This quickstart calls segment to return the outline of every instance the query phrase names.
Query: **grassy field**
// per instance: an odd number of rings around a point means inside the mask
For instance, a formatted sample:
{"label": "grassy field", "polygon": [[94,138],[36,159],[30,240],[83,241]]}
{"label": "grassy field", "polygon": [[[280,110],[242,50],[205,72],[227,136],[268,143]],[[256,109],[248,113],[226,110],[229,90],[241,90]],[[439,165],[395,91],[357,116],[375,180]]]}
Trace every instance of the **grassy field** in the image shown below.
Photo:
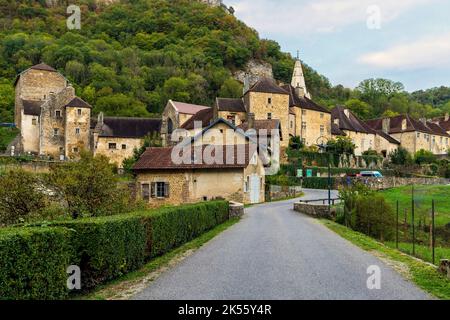
{"label": "grassy field", "polygon": [[[430,246],[416,245],[415,248],[415,252],[416,252],[415,256],[421,259],[430,263],[433,263],[432,256],[432,251]],[[439,261],[443,259],[450,259],[450,248],[446,247],[435,247],[435,260],[436,264],[439,264]],[[413,255],[413,250],[412,243],[399,243],[399,250],[410,255]],[[396,248],[395,242],[386,242],[385,244],[391,248]]]}
{"label": "grassy field", "polygon": [[436,297],[441,299],[450,300],[450,280],[437,272],[436,268],[429,264],[402,253],[397,250],[384,245],[369,237],[331,221],[326,220],[322,220],[322,223],[342,237],[350,241],[356,245],[378,257],[383,261],[387,261],[406,278],[411,280],[418,286]]}
{"label": "grassy field", "polygon": [[[450,223],[450,186],[438,186],[434,185],[432,186],[415,186],[414,189],[416,207],[415,211],[417,214],[417,218],[421,217],[422,218],[429,222],[431,215],[432,200],[435,200],[436,212],[436,226],[444,226]],[[407,186],[386,190],[382,192],[386,199],[392,206],[395,210],[397,200],[399,201],[400,213],[400,218],[404,219],[406,211],[407,217],[407,221],[411,222],[412,194],[412,186]]]}

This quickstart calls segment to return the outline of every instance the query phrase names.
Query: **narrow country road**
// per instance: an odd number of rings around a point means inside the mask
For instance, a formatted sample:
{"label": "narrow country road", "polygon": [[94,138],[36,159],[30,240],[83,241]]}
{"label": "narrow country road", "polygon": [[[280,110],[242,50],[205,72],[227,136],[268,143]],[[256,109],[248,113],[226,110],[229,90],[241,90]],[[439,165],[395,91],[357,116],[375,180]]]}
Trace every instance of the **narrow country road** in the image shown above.
{"label": "narrow country road", "polygon": [[[235,300],[324,299],[328,300],[343,299],[361,299],[365,300],[392,299],[427,299],[431,297],[403,278],[380,260],[343,239],[313,219],[292,211],[294,200],[286,201],[255,206],[246,210],[246,214],[242,221],[221,234],[171,270],[163,274],[148,287],[133,298],[139,300],[157,299],[172,300]],[[373,265],[379,266],[381,270],[381,290],[368,290],[367,285],[367,268]],[[327,191],[306,190],[304,199],[327,198]]]}

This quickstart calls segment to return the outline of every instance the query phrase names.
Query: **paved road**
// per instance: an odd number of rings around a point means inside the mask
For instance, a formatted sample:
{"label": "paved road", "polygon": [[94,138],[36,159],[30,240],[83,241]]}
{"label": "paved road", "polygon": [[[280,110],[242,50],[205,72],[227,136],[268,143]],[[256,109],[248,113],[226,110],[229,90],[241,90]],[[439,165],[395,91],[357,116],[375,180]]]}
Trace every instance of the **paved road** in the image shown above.
{"label": "paved road", "polygon": [[[171,270],[164,274],[134,298],[140,300],[156,299],[175,300],[193,299],[204,300],[217,299],[221,300],[282,299],[324,299],[328,300],[341,299],[428,299],[428,295],[403,278],[378,259],[341,238],[313,219],[297,213],[292,210],[294,200],[260,205],[247,209],[246,214],[242,221],[221,234]],[[381,290],[367,290],[367,267],[378,264],[382,271]],[[326,191],[307,190],[305,199],[326,198]]]}

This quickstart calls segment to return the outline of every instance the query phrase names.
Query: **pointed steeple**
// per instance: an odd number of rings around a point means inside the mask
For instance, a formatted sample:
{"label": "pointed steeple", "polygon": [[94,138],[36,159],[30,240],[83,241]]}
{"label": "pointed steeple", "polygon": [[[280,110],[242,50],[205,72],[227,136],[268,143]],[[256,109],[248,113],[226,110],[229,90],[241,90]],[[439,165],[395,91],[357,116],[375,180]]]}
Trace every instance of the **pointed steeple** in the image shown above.
{"label": "pointed steeple", "polygon": [[305,96],[309,98],[311,98],[311,97],[306,87],[305,77],[304,76],[302,64],[299,58],[299,51],[298,51],[293,73],[291,85],[295,88],[299,95]]}

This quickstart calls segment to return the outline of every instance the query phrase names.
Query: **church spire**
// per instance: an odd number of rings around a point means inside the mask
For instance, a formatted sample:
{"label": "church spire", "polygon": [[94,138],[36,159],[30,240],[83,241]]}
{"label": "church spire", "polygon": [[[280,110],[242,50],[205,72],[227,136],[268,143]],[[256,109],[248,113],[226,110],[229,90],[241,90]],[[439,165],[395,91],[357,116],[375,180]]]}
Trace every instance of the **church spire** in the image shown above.
{"label": "church spire", "polygon": [[304,76],[302,64],[299,57],[300,55],[298,50],[297,52],[297,56],[294,68],[291,85],[293,86],[300,95],[305,96],[309,98],[312,98],[307,90]]}

